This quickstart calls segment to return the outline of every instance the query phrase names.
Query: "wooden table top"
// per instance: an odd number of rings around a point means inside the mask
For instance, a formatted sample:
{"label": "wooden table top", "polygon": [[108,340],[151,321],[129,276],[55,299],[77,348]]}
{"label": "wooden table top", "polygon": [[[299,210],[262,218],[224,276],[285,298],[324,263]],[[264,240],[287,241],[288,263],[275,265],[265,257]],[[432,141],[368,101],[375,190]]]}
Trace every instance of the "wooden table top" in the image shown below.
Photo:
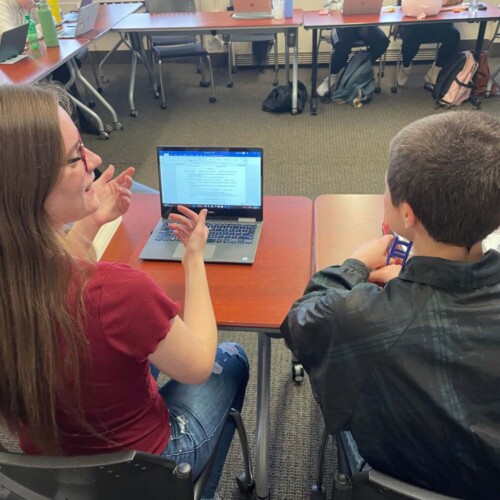
{"label": "wooden table top", "polygon": [[100,5],[95,26],[93,30],[82,35],[82,37],[93,41],[105,35],[113,26],[138,10],[143,6],[143,2],[121,2],[119,3],[103,3]]}
{"label": "wooden table top", "polygon": [[169,31],[182,30],[203,30],[207,31],[224,29],[273,28],[281,28],[302,26],[303,20],[302,10],[295,9],[293,18],[284,18],[280,20],[270,19],[233,19],[231,11],[209,12],[181,13],[158,13],[154,14],[146,13],[141,13],[131,14],[113,27],[113,30],[130,32],[131,31],[140,31],[142,32],[164,30],[168,29]]}
{"label": "wooden table top", "polygon": [[382,236],[381,229],[384,216],[383,195],[339,195],[323,195],[318,197],[314,203],[314,271],[319,270],[334,264],[341,264],[351,253],[354,248],[372,238],[378,238]]}
{"label": "wooden table top", "polygon": [[27,48],[28,57],[25,58],[13,64],[0,64],[0,84],[30,84],[42,79],[54,70],[76,55],[83,48],[90,43],[85,39],[66,39],[60,41],[59,47],[53,47],[47,48],[42,40],[40,40],[41,48],[36,51]]}
{"label": "wooden table top", "polygon": [[343,16],[340,11],[332,10],[328,15],[319,15],[319,11],[303,11],[305,29],[325,28],[335,26],[350,26],[379,25],[410,24],[441,22],[472,22],[494,20],[500,19],[500,8],[490,3],[481,2],[487,5],[487,10],[479,11],[474,15],[470,15],[466,9],[459,12],[454,12],[451,10],[441,11],[436,15],[420,19],[404,16],[400,7],[396,7],[394,12],[387,12],[383,11],[377,14],[363,15],[355,15]]}
{"label": "wooden table top", "polygon": [[[255,263],[250,265],[207,264],[207,273],[217,322],[220,327],[256,331],[272,331],[277,330],[293,302],[302,295],[311,273],[312,249],[312,227],[313,209],[311,200],[303,197],[271,196],[264,198],[264,221]],[[184,292],[184,273],[181,263],[144,261],[137,259],[160,216],[160,203],[158,195],[134,194],[131,208],[124,216],[121,224],[101,259],[107,261],[119,261],[141,270],[154,279],[172,299],[183,302]]]}

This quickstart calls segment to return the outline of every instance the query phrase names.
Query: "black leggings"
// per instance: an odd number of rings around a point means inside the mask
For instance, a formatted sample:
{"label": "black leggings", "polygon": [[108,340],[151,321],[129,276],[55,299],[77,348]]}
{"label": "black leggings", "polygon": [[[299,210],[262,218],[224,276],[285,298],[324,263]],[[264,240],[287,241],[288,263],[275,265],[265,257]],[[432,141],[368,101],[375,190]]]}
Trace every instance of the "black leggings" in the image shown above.
{"label": "black leggings", "polygon": [[439,23],[435,24],[415,26],[415,25],[400,27],[400,35],[403,41],[402,50],[403,66],[408,67],[419,50],[421,43],[441,43],[436,60],[436,66],[443,67],[453,54],[457,51],[460,41],[460,32],[450,23]]}
{"label": "black leggings", "polygon": [[360,41],[364,42],[368,47],[368,52],[370,55],[373,63],[382,56],[389,44],[389,39],[379,27],[371,26],[359,28],[348,28],[332,29],[332,41],[334,49],[331,60],[331,73],[335,74],[340,72],[347,62],[350,53],[355,42]]}

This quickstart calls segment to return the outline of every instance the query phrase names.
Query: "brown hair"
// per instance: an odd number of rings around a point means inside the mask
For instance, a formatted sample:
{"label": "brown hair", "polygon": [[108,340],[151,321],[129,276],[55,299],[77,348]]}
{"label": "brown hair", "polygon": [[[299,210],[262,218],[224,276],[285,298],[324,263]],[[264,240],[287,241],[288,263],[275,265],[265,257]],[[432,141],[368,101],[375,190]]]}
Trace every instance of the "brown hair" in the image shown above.
{"label": "brown hair", "polygon": [[476,111],[457,111],[430,116],[412,123],[403,129],[391,142],[389,166],[387,180],[393,204],[397,206],[404,201],[409,204],[432,238],[437,242],[469,248],[483,239],[500,225],[500,121],[492,116]]}
{"label": "brown hair", "polygon": [[83,329],[83,303],[82,298],[86,269],[71,256],[44,209],[45,199],[58,180],[65,157],[64,143],[60,129],[57,107],[63,98],[63,91],[53,86],[0,86],[0,225],[0,291],[0,416],[13,431],[21,424],[29,430],[31,439],[42,453],[60,453],[56,408],[74,413],[75,395],[79,395],[79,373],[88,351]]}

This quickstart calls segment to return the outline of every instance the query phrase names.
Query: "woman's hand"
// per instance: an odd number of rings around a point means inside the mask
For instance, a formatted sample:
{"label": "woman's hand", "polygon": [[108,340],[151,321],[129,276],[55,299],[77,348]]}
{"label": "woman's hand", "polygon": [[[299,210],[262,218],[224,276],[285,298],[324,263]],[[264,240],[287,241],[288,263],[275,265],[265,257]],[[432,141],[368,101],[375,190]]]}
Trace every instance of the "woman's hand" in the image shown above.
{"label": "woman's hand", "polygon": [[181,205],[178,205],[179,214],[171,214],[170,217],[173,221],[169,226],[173,231],[175,235],[183,244],[185,248],[183,260],[190,255],[200,255],[202,258],[208,236],[208,229],[205,224],[205,221],[207,213],[206,209],[201,210],[199,214]]}
{"label": "woman's hand", "polygon": [[134,167],[130,167],[113,179],[115,168],[111,164],[102,174],[100,178],[94,182],[94,188],[100,203],[97,211],[90,215],[94,221],[99,227],[106,223],[114,220],[128,211],[131,201],[131,189],[133,181],[132,177],[135,171]]}

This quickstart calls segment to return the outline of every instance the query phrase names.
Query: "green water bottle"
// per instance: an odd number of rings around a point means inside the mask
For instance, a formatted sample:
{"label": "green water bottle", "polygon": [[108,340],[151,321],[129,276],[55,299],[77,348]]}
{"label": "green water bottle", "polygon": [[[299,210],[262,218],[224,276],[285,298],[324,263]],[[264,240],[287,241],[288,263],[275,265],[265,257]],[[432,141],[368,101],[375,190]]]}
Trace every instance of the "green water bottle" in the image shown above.
{"label": "green water bottle", "polygon": [[59,46],[59,41],[58,39],[54,21],[51,10],[49,8],[46,0],[41,0],[38,6],[37,12],[42,31],[45,41],[46,47],[54,47]]}
{"label": "green water bottle", "polygon": [[29,25],[28,29],[28,33],[27,37],[29,45],[32,50],[36,50],[40,49],[40,45],[37,31],[36,26],[29,14],[25,14],[25,20],[28,25]]}

